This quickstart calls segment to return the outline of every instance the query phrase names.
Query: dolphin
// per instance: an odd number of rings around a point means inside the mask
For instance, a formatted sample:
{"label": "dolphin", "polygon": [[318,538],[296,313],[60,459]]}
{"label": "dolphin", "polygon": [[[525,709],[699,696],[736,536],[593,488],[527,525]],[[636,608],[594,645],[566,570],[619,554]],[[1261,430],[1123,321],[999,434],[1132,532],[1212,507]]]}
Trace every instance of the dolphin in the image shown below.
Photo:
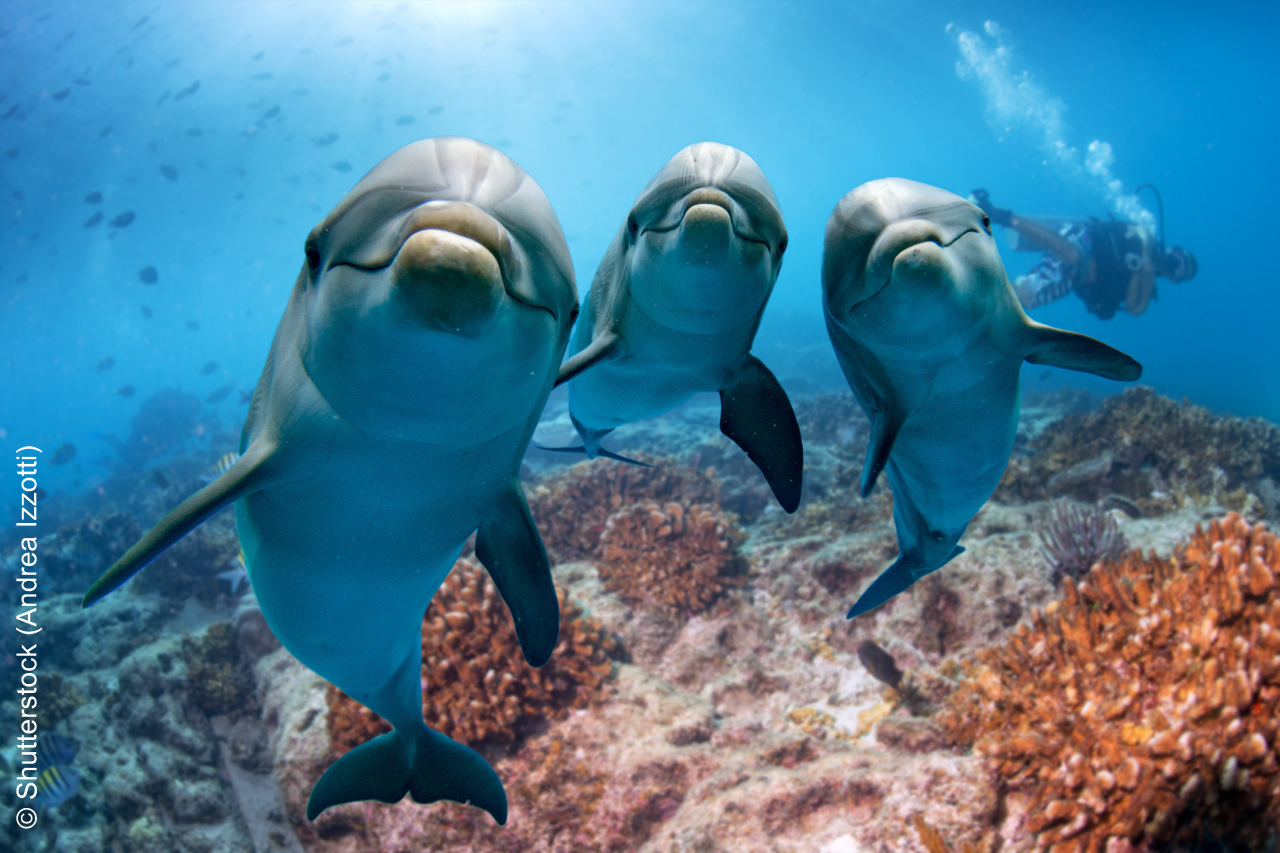
{"label": "dolphin", "polygon": [[584,443],[581,447],[551,449],[622,458],[600,447],[601,439],[619,425],[661,414],[700,392],[718,391],[721,398],[721,431],[741,447],[759,467],[785,511],[795,512],[801,497],[803,455],[799,427],[785,391],[764,364],[749,352],[780,267],[789,237],[773,189],[757,164],[744,152],[720,143],[702,142],[682,149],[664,166],[639,195],[601,261],[582,306],[582,317],[572,336],[569,358],[561,368],[556,383],[569,382],[569,413]]}
{"label": "dolphin", "polygon": [[389,721],[395,729],[351,750],[328,769],[310,793],[308,819],[335,804],[360,800],[398,801],[407,793],[420,804],[445,799],[481,806],[501,825],[508,815],[505,791],[493,770],[476,752],[425,726],[422,715],[421,626],[424,611],[472,532],[478,531],[475,549],[508,606],[527,662],[545,664],[557,641],[560,614],[546,554],[517,479],[519,466],[561,362],[577,307],[576,284],[564,235],[546,196],[532,178],[500,151],[469,138],[443,137],[411,143],[374,166],[307,237],[303,264],[254,393],[235,465],[168,514],[91,586],[85,607],[102,598],[213,513],[232,502],[249,576],[268,626],[296,658]]}
{"label": "dolphin", "polygon": [[867,588],[849,612],[849,619],[880,605],[964,551],[957,544],[971,519],[993,493],[1008,463],[1015,438],[1020,404],[1020,367],[1023,361],[1081,371],[1120,381],[1138,380],[1143,368],[1133,358],[1090,337],[1045,326],[1028,318],[1013,292],[983,211],[963,198],[936,187],[898,178],[885,178],[860,185],[839,200],[826,225],[822,274],[824,316],[836,355],[854,395],[872,424],[861,482],[861,494],[867,497],[884,469],[893,493],[899,558]]}

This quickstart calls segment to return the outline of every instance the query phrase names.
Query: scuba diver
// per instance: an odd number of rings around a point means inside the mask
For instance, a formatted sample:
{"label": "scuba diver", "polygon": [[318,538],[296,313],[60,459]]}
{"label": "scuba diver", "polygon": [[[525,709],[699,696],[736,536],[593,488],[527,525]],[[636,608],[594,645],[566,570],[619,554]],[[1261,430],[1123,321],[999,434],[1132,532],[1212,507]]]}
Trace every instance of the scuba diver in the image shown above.
{"label": "scuba diver", "polygon": [[1195,277],[1198,265],[1193,254],[1178,246],[1166,250],[1163,237],[1163,212],[1157,189],[1147,183],[1137,189],[1152,188],[1160,205],[1160,228],[1158,238],[1150,227],[1110,219],[1029,217],[992,205],[987,190],[975,189],[970,197],[994,223],[1013,230],[1010,241],[1014,251],[1040,251],[1045,253],[1037,264],[1014,282],[1014,290],[1024,310],[1028,311],[1074,292],[1083,300],[1088,311],[1105,320],[1111,318],[1121,306],[1134,317],[1143,313],[1152,299],[1158,299],[1155,280],[1158,275],[1178,284]]}

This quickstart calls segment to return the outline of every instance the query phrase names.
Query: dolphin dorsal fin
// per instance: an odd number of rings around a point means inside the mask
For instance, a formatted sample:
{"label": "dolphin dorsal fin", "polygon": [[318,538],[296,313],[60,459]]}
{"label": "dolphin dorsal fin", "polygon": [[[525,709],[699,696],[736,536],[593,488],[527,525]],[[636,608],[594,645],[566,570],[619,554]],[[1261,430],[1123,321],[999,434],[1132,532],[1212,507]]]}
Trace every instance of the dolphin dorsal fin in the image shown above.
{"label": "dolphin dorsal fin", "polygon": [[860,495],[865,498],[870,495],[881,472],[886,465],[899,431],[906,419],[906,413],[897,407],[883,406],[871,415],[871,431],[860,486]]}
{"label": "dolphin dorsal fin", "polygon": [[617,333],[611,329],[607,329],[596,336],[588,346],[563,362],[554,384],[558,386],[571,379],[584,371],[601,359],[607,356],[618,339]]}
{"label": "dolphin dorsal fin", "polygon": [[260,437],[249,446],[239,460],[218,478],[174,508],[123,555],[91,586],[82,603],[83,608],[90,606],[123,584],[147,564],[205,520],[226,506],[263,487],[263,465],[275,450],[275,443]]}
{"label": "dolphin dorsal fin", "polygon": [[1061,330],[1031,321],[1029,329],[1030,346],[1026,361],[1033,364],[1053,366],[1096,375],[1116,381],[1135,381],[1141,377],[1143,370],[1142,365],[1130,356],[1094,338],[1082,334]]}

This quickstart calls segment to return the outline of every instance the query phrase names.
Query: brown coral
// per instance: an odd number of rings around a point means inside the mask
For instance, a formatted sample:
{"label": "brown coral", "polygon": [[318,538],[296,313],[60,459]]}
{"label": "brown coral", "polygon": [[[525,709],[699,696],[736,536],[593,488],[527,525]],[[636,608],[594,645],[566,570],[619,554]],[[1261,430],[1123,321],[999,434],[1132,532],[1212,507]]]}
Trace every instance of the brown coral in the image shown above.
{"label": "brown coral", "polygon": [[253,695],[253,678],[244,665],[237,646],[235,633],[229,621],[211,624],[198,640],[186,635],[182,640],[183,651],[187,664],[188,690],[196,706],[211,715],[228,713],[245,706]]}
{"label": "brown coral", "polygon": [[953,744],[973,747],[1011,790],[1026,798],[1025,828],[1054,853],[1093,851],[1195,838],[1202,831],[1230,843],[1261,850],[1280,817],[1280,775],[1275,750],[1280,694],[1280,542],[1261,524],[1251,527],[1234,513],[1196,534],[1172,561],[1134,552],[1122,560],[1095,566],[1078,585],[1066,578],[1063,599],[1038,612],[1001,647],[985,650],[964,666],[965,680],[938,719]]}
{"label": "brown coral", "polygon": [[[422,634],[423,718],[428,725],[462,743],[511,741],[525,721],[585,706],[599,698],[601,684],[613,668],[608,656],[616,644],[580,607],[560,593],[561,626],[559,643],[548,664],[534,670],[524,660],[508,610],[486,572],[472,561],[458,560],[425,613]],[[329,689],[329,732],[334,751],[339,755],[389,728],[389,724],[332,685]]]}
{"label": "brown coral", "polygon": [[669,607],[690,613],[703,612],[728,589],[741,586],[745,579],[745,563],[737,549],[745,537],[725,514],[708,505],[671,503],[642,503],[623,508],[609,516],[600,539],[604,551],[598,570],[603,584],[629,601]]}
{"label": "brown coral", "polygon": [[1051,494],[1072,496],[1092,503],[1115,492],[1134,500],[1151,512],[1173,509],[1181,497],[1202,498],[1214,495],[1231,506],[1226,490],[1237,490],[1236,498],[1243,502],[1245,493],[1237,491],[1267,476],[1280,480],[1280,427],[1261,419],[1220,416],[1185,401],[1180,404],[1146,387],[1136,387],[1104,400],[1096,412],[1068,415],[1051,424],[1029,444],[1033,454],[1027,459],[1015,459],[995,496],[1005,502],[1041,499]]}
{"label": "brown coral", "polygon": [[673,459],[638,454],[636,458],[657,466],[649,469],[600,459],[579,463],[544,480],[528,494],[529,505],[552,561],[558,563],[594,557],[599,553],[601,534],[608,516],[624,506],[643,501],[682,501],[719,505],[720,485],[713,469],[697,469],[677,464]]}

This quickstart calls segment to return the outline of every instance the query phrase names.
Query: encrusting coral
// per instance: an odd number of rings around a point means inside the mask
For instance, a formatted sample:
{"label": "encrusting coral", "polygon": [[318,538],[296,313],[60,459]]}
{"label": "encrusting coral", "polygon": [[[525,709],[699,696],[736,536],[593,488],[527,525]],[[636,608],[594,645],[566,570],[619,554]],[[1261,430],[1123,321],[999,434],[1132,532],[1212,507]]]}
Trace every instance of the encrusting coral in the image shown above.
{"label": "encrusting coral", "polygon": [[1006,788],[1025,801],[1023,828],[1035,836],[1038,848],[1060,853],[1145,850],[1152,844],[1210,835],[1234,845],[1263,850],[1280,818],[1280,776],[1275,749],[1280,698],[1280,542],[1261,524],[1252,527],[1235,513],[1196,532],[1172,560],[1133,552],[1122,559],[1096,565],[1079,584],[1064,579],[1064,596],[1020,626],[1004,645],[982,651],[964,666],[965,678],[937,719],[953,745],[973,748]]}
{"label": "encrusting coral", "polygon": [[[520,732],[520,726],[532,719],[586,706],[599,699],[602,681],[611,673],[615,641],[560,591],[561,626],[559,643],[548,664],[536,670],[525,663],[508,610],[486,572],[472,561],[458,560],[425,612],[422,635],[423,714],[427,725],[465,744],[512,741]],[[386,722],[332,685],[328,689],[329,709],[328,724],[333,752],[339,756],[360,743],[391,729]]]}
{"label": "encrusting coral", "polygon": [[[1044,431],[1030,442],[1031,457],[1013,461],[995,496],[1005,502],[1025,502],[1056,494],[1089,501],[1102,500],[1110,491],[1137,501],[1148,512],[1156,513],[1176,508],[1183,497],[1198,498],[1216,497],[1229,508],[1245,501],[1245,490],[1267,476],[1280,481],[1280,427],[1259,418],[1244,419],[1215,415],[1202,407],[1171,400],[1146,387],[1136,387],[1104,400],[1096,412],[1068,415],[1047,426]],[[1228,489],[1238,493],[1229,498]]]}
{"label": "encrusting coral", "polygon": [[702,613],[728,589],[741,586],[745,579],[746,565],[738,549],[745,536],[725,514],[710,505],[670,503],[642,503],[623,508],[608,517],[600,539],[604,553],[597,567],[603,584],[629,602],[671,607],[686,613]]}
{"label": "encrusting coral", "polygon": [[597,556],[607,517],[621,508],[641,501],[678,501],[719,505],[720,486],[713,469],[698,469],[677,464],[673,459],[637,454],[636,459],[655,465],[651,468],[620,464],[601,459],[580,463],[548,477],[529,492],[528,503],[552,562],[560,563]]}

